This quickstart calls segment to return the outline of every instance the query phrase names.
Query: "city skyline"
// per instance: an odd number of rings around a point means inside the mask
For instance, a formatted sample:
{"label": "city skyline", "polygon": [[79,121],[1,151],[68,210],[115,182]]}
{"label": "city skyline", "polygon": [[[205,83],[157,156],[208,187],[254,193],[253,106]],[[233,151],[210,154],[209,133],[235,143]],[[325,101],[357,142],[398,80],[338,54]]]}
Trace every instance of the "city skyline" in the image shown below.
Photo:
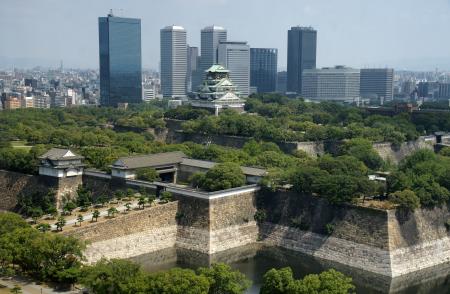
{"label": "city skyline", "polygon": [[[149,4],[143,1],[131,1],[126,4],[119,1],[83,1],[61,3],[53,0],[45,0],[35,4],[24,0],[16,1],[6,0],[0,13],[0,33],[7,42],[0,49],[0,67],[10,66],[14,63],[17,67],[45,66],[58,67],[61,59],[66,67],[79,68],[98,68],[98,56],[96,24],[98,16],[105,15],[111,7],[118,16],[142,19],[142,51],[143,67],[157,69],[160,59],[158,42],[159,28],[172,24],[182,25],[187,30],[187,44],[200,47],[200,29],[213,24],[223,26],[228,32],[229,38],[235,40],[246,40],[251,47],[277,48],[279,53],[279,70],[286,69],[287,41],[287,31],[292,25],[311,26],[318,30],[317,51],[317,67],[341,64],[357,68],[372,67],[392,67],[398,69],[421,70],[450,69],[450,53],[446,49],[448,40],[442,38],[450,24],[447,16],[450,9],[449,1],[437,0],[430,4],[419,1],[397,1],[393,3],[383,0],[362,4],[355,0],[346,0],[338,3],[310,1],[285,1],[275,4],[264,1],[246,1],[235,14],[223,13],[238,2],[234,0],[208,1],[200,0],[188,1],[173,0]],[[37,44],[40,46],[17,46],[17,42],[24,40],[29,44]],[[58,42],[42,42],[49,38]],[[285,11],[298,11],[294,15]],[[413,41],[424,38],[426,42]],[[51,17],[41,17],[48,14],[52,12]],[[438,42],[441,46],[429,46]],[[181,8],[174,11],[173,6]]]}

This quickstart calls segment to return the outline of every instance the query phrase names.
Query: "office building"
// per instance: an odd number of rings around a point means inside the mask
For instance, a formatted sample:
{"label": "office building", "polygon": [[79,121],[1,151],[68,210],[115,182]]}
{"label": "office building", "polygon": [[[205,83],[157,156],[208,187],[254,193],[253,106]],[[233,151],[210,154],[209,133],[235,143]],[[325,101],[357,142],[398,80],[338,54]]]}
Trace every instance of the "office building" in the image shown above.
{"label": "office building", "polygon": [[33,108],[34,106],[34,97],[32,96],[26,96],[21,99],[21,107],[24,108]]}
{"label": "office building", "polygon": [[156,99],[156,90],[154,86],[147,86],[149,87],[144,87],[143,92],[143,101],[148,102],[152,101],[152,100]]}
{"label": "office building", "polygon": [[438,82],[419,82],[418,85],[417,89],[418,93],[418,97],[423,98],[435,99],[439,97],[439,93],[440,87]]}
{"label": "office building", "polygon": [[257,93],[267,93],[276,91],[277,71],[277,57],[278,53],[277,49],[269,48],[250,48],[250,87],[256,87]]}
{"label": "office building", "polygon": [[7,98],[4,103],[4,109],[6,110],[10,110],[17,109],[21,108],[21,103],[22,105],[20,98],[15,96],[11,96]]}
{"label": "office building", "polygon": [[369,68],[365,69],[360,69],[360,93],[362,98],[366,98],[370,99],[379,100],[380,102],[393,100],[393,84],[394,70],[387,68]]}
{"label": "office building", "polygon": [[440,83],[439,88],[439,98],[442,99],[450,99],[450,83]]}
{"label": "office building", "polygon": [[401,93],[405,95],[410,96],[416,89],[416,81],[412,80],[405,80],[407,81],[403,81],[401,88]]}
{"label": "office building", "polygon": [[99,17],[99,24],[100,78],[100,105],[111,106],[115,107],[120,103],[142,103],[142,95],[141,56],[141,23],[140,19],[116,17],[111,13],[106,17]]}
{"label": "office building", "polygon": [[302,95],[305,99],[325,101],[358,102],[360,95],[360,70],[341,66],[337,66],[332,68],[312,69],[305,69],[303,72],[303,82]]}
{"label": "office building", "polygon": [[28,86],[34,88],[32,89],[37,89],[37,81],[38,83],[37,79],[31,78],[25,78],[24,81],[25,86]]}
{"label": "office building", "polygon": [[287,68],[287,92],[291,92],[300,94],[302,89],[302,74],[305,69],[315,69],[316,65],[317,31],[310,27],[292,27],[288,32],[288,45]]}
{"label": "office building", "polygon": [[199,52],[198,47],[194,47],[188,46],[187,49],[187,84],[186,89],[187,87],[187,92],[190,92],[195,91],[195,87],[199,85],[194,83],[198,78],[197,76],[199,72],[198,69],[199,56]]}
{"label": "office building", "polygon": [[277,79],[276,92],[284,94],[287,90],[287,71],[282,71],[277,73]]}
{"label": "office building", "polygon": [[248,97],[250,90],[250,48],[247,42],[225,41],[219,43],[218,52],[218,63],[226,68],[230,71],[229,76],[232,82],[236,85],[239,92],[242,97]]}
{"label": "office building", "polygon": [[206,70],[210,68],[213,65],[218,63],[218,50],[219,42],[223,42],[227,40],[227,33],[226,29],[220,26],[212,25],[213,26],[208,26],[201,30],[201,54],[199,70],[200,70],[200,76],[196,79],[197,86],[201,84],[206,75]]}
{"label": "office building", "polygon": [[50,97],[46,95],[38,95],[34,97],[34,107],[37,108],[50,108]]}
{"label": "office building", "polygon": [[163,97],[172,98],[181,98],[186,96],[186,91],[187,61],[187,46],[186,39],[187,35],[186,31],[183,27],[172,25],[161,29],[160,33],[161,43],[160,41],[161,63],[161,90]]}

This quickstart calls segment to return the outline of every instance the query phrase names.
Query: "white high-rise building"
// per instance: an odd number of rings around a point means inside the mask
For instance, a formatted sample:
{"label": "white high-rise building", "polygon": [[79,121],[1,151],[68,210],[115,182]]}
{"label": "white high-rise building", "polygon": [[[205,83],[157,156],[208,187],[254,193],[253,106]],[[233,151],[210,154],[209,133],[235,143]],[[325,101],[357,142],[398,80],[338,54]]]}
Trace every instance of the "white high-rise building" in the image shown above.
{"label": "white high-rise building", "polygon": [[218,63],[218,50],[219,42],[223,42],[227,40],[227,30],[221,26],[211,25],[213,26],[208,26],[201,30],[201,56],[199,68],[200,70],[200,75],[195,79],[194,83],[198,84],[193,86],[195,87],[201,84],[206,75],[206,70],[210,68],[213,65]]}
{"label": "white high-rise building", "polygon": [[183,27],[172,25],[164,28],[160,31],[161,69],[161,90],[163,97],[174,98],[181,98],[186,96],[186,85],[187,63],[187,54],[186,31]]}
{"label": "white high-rise building", "polygon": [[336,66],[332,68],[327,67],[320,69],[304,69],[302,77],[302,96],[307,99],[314,100],[344,101],[351,102],[358,102],[360,98],[360,70],[341,66]]}
{"label": "white high-rise building", "polygon": [[218,52],[218,63],[227,68],[230,72],[229,76],[232,82],[237,86],[240,96],[245,97],[249,96],[250,90],[250,48],[247,42],[225,41],[219,43]]}

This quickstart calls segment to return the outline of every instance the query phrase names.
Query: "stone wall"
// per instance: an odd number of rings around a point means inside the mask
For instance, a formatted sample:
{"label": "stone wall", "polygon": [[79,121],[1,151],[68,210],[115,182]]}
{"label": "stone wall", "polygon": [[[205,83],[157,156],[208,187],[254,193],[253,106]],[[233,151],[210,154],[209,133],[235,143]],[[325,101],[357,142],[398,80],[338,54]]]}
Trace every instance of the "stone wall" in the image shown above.
{"label": "stone wall", "polygon": [[37,192],[48,192],[49,188],[46,182],[42,180],[39,176],[36,176],[19,173],[8,171],[0,170],[0,211],[10,211],[15,209],[19,195],[24,194],[31,194]]}
{"label": "stone wall", "polygon": [[163,249],[170,248],[175,246],[177,230],[176,217],[178,206],[177,201],[148,208],[130,213],[126,215],[121,214],[114,218],[104,221],[96,223],[90,223],[71,231],[63,232],[63,233],[88,242],[88,246],[85,253],[88,262],[95,262],[103,257],[108,258],[128,258]]}
{"label": "stone wall", "polygon": [[373,144],[373,147],[378,154],[385,160],[393,163],[397,163],[407,156],[416,151],[420,149],[425,149],[434,150],[434,146],[436,142],[435,140],[426,140],[422,137],[415,141],[405,142],[398,147],[394,146],[390,143],[377,143]]}
{"label": "stone wall", "polygon": [[[450,212],[448,207],[430,209],[422,208],[410,213],[398,210],[382,210],[352,206],[332,206],[322,199],[315,197],[304,197],[292,192],[280,192],[276,194],[263,195],[259,207],[267,210],[268,220],[260,226],[260,234],[264,244],[290,249],[323,259],[366,270],[377,274],[396,277],[441,264],[450,261],[450,234],[445,225],[450,218]],[[326,230],[327,225],[331,227],[331,231]]]}
{"label": "stone wall", "polygon": [[247,245],[255,242],[258,234],[258,229],[253,217],[256,211],[255,196],[255,192],[237,194],[232,196],[213,199],[203,199],[181,195],[173,195],[179,201],[178,221],[177,246],[181,248],[197,251],[202,253],[211,254],[232,248]]}

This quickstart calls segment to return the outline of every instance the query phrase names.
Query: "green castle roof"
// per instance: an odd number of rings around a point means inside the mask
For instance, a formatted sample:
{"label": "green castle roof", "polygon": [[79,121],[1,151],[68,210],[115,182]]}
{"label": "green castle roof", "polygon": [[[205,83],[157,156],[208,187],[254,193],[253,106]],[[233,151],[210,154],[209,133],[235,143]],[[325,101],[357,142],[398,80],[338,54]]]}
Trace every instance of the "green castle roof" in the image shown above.
{"label": "green castle roof", "polygon": [[210,68],[205,71],[208,72],[212,72],[225,73],[229,73],[229,70],[228,70],[224,67],[223,66],[218,64],[215,64],[210,67]]}

